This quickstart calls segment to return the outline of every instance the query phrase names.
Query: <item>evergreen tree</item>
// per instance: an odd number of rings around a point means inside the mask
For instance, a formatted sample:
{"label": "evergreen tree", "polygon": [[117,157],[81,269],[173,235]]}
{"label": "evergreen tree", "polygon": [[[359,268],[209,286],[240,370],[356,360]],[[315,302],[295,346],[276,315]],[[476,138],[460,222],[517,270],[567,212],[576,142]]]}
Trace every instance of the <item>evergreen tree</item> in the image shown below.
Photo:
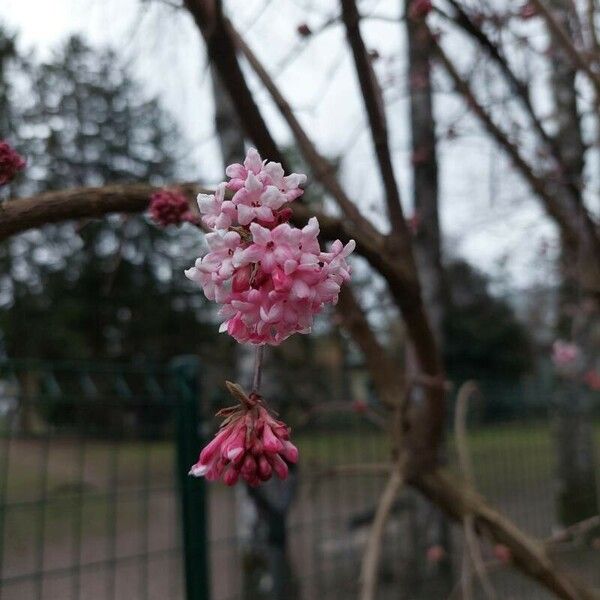
{"label": "evergreen tree", "polygon": [[[143,216],[114,217],[103,220],[48,226],[38,231],[28,232],[0,246],[2,266],[0,327],[8,356],[63,357],[139,357],[163,359],[179,352],[200,351],[207,343],[216,344],[213,325],[202,325],[210,315],[201,295],[185,279],[182,272],[190,257],[197,255],[202,236],[189,225],[177,231],[159,230]],[[162,184],[174,180],[183,139],[174,122],[155,99],[143,99],[142,90],[121,66],[112,50],[94,50],[79,37],[72,37],[63,44],[49,61],[39,64],[32,61],[21,71],[26,90],[18,98],[8,97],[14,128],[29,165],[25,174],[15,187],[21,195],[71,187],[135,181]]]}

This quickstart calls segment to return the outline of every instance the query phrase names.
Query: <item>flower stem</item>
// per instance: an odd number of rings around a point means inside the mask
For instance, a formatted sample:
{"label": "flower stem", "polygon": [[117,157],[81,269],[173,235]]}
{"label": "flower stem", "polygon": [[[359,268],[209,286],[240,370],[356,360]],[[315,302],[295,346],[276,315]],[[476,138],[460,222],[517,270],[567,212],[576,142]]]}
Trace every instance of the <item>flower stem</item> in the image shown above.
{"label": "flower stem", "polygon": [[261,382],[262,368],[264,352],[264,344],[256,346],[254,367],[254,371],[252,388],[252,392],[258,394],[260,387]]}

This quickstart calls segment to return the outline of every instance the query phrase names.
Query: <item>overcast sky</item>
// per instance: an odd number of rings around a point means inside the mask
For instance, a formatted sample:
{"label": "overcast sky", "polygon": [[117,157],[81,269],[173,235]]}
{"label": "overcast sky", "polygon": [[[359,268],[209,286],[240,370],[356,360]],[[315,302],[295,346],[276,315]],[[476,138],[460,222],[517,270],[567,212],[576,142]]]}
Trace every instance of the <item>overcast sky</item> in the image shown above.
{"label": "overcast sky", "polygon": [[[148,95],[158,94],[180,122],[191,144],[194,172],[181,174],[218,182],[222,167],[214,134],[211,89],[201,40],[189,16],[162,3],[136,0],[1,0],[0,19],[19,32],[21,48],[36,50],[42,57],[70,33],[82,33],[94,44],[111,45],[144,83]],[[232,0],[226,4],[230,16],[274,76],[323,153],[332,156],[343,155],[343,182],[353,198],[358,199],[363,210],[377,212],[381,196],[368,132],[364,126],[362,100],[358,95],[352,61],[343,42],[343,30],[335,25],[305,45],[295,32],[299,22],[315,26],[336,11],[337,3],[330,0]],[[501,152],[475,131],[469,118],[460,121],[467,135],[440,144],[442,222],[448,251],[465,256],[488,273],[507,275],[510,287],[522,287],[547,278],[553,248],[554,230],[518,179],[512,174]],[[393,155],[407,215],[411,213],[410,151],[408,137],[403,25],[378,19],[362,27],[368,45],[381,55],[376,68],[386,88]],[[288,131],[257,81],[250,79],[260,105],[279,141],[290,142]],[[465,112],[457,99],[442,89],[436,96],[436,112],[444,123]],[[386,0],[362,2],[363,11],[379,15],[398,15],[400,2]],[[540,253],[545,239],[550,242],[550,253]]]}

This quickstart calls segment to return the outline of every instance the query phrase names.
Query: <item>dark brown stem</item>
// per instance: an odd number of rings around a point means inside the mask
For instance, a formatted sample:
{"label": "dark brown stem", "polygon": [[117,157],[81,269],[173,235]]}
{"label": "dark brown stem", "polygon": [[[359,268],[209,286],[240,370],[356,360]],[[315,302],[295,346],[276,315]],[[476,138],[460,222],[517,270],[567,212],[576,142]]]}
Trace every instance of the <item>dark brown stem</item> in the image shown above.
{"label": "dark brown stem", "polygon": [[586,74],[596,89],[596,93],[600,94],[600,75],[593,70],[586,59],[575,47],[569,35],[552,13],[541,0],[531,0],[536,8],[545,20],[552,35],[556,42],[560,44],[572,62],[574,67]]}
{"label": "dark brown stem", "polygon": [[347,38],[352,51],[362,94],[364,101],[381,176],[385,191],[387,207],[393,235],[402,236],[405,240],[409,237],[402,209],[399,192],[392,164],[384,106],[381,93],[371,61],[360,32],[360,17],[354,0],[341,0],[342,18],[346,28]]}

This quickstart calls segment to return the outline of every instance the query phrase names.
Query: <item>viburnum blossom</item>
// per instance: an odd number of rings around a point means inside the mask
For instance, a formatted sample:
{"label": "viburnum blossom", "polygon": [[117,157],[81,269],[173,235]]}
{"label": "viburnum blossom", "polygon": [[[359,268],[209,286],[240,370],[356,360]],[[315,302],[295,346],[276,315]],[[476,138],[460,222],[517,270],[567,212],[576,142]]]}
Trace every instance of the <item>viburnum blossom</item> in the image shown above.
{"label": "viburnum blossom", "polygon": [[25,159],[5,141],[0,139],[0,187],[12,181],[18,172],[24,168],[26,164]]}
{"label": "viburnum blossom", "polygon": [[[318,242],[319,224],[314,216],[301,230],[286,222],[292,212],[286,205],[301,195],[305,176],[300,174],[285,175],[280,163],[263,161],[256,150],[250,149],[243,164],[230,165],[226,170],[230,180],[219,185],[214,195],[199,194],[198,201],[204,225],[214,231],[206,236],[210,251],[186,271],[186,276],[201,286],[207,298],[221,304],[219,315],[224,320],[219,331],[226,332],[240,342],[277,345],[296,332],[309,333],[315,315],[327,304],[335,304],[342,284],[350,278],[350,267],[345,260],[355,247],[354,240],[344,246],[339,240],[333,243],[329,251],[322,251]],[[225,198],[226,190],[233,194],[230,200]]]}
{"label": "viburnum blossom", "polygon": [[286,424],[276,419],[271,415],[258,394],[246,395],[238,385],[227,382],[228,389],[240,402],[239,406],[230,407],[219,412],[225,419],[215,437],[201,452],[197,463],[192,466],[190,474],[197,477],[203,476],[210,481],[221,479],[229,486],[234,485],[240,477],[252,486],[256,486],[272,477],[274,473],[281,479],[286,479],[288,472],[288,463],[296,463],[298,456],[298,450],[289,440],[290,431]]}
{"label": "viburnum blossom", "polygon": [[179,190],[160,189],[152,194],[149,206],[150,217],[159,225],[163,227],[170,225],[177,225],[184,222],[199,223],[199,219],[191,210],[186,196]]}
{"label": "viburnum blossom", "polygon": [[208,253],[195,261],[195,265],[185,272],[186,276],[201,286],[207,298],[220,304],[221,330],[241,342],[257,345],[257,359],[252,393],[248,397],[238,385],[227,382],[228,389],[240,403],[217,413],[225,419],[215,437],[202,451],[190,474],[213,480],[221,479],[228,485],[233,485],[241,478],[253,487],[270,478],[274,472],[282,480],[288,476],[288,464],[297,462],[298,451],[289,439],[290,427],[272,416],[258,390],[262,352],[261,346],[279,344],[293,333],[309,333],[315,316],[327,304],[336,304],[342,283],[350,279],[350,268],[346,259],[356,246],[353,240],[345,245],[337,239],[327,251],[322,250],[318,241],[319,223],[313,216],[301,230],[289,224],[292,211],[287,205],[302,195],[305,175],[293,173],[286,176],[280,163],[263,161],[255,149],[250,149],[243,164],[232,164],[225,170],[229,180],[218,185],[214,194],[199,194],[198,201],[203,225],[212,231],[206,235]]}

